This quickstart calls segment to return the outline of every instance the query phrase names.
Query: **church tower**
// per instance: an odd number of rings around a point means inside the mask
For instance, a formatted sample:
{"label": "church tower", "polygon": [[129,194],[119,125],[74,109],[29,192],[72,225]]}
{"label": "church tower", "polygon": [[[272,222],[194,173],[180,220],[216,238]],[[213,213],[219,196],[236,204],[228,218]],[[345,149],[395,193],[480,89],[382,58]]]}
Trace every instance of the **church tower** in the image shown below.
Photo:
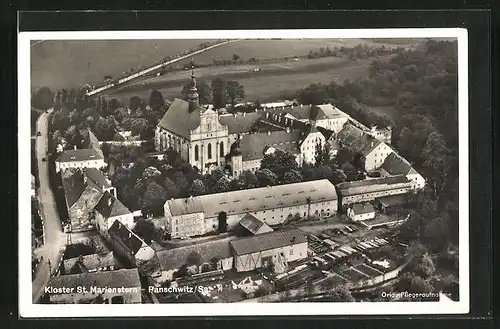
{"label": "church tower", "polygon": [[196,79],[194,73],[194,68],[193,66],[191,76],[190,87],[188,95],[188,101],[190,106],[190,110],[192,110],[197,106],[199,106],[199,96],[196,84]]}

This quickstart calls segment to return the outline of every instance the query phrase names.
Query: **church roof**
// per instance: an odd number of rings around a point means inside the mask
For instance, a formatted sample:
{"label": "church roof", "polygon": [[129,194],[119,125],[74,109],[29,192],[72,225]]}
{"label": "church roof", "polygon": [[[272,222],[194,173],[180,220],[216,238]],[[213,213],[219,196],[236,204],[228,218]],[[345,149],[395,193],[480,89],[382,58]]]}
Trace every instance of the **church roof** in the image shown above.
{"label": "church roof", "polygon": [[277,131],[266,133],[260,133],[244,135],[240,141],[240,150],[242,154],[242,160],[247,161],[261,159],[264,157],[264,153],[267,148],[270,147],[284,151],[289,151],[295,155],[298,151],[298,147],[301,136],[301,130],[289,131],[291,132],[283,131]]}
{"label": "church roof", "polygon": [[185,101],[181,99],[175,98],[171,105],[168,108],[163,117],[159,122],[159,126],[173,133],[185,138],[190,138],[190,131],[196,129],[200,124],[200,112],[203,109],[197,106],[191,111],[189,107],[189,102]]}
{"label": "church roof", "polygon": [[232,114],[222,115],[219,118],[219,122],[223,125],[228,126],[228,134],[246,133],[251,132],[253,126],[260,120],[261,116],[260,114],[255,112],[243,114],[240,113],[233,115]]}

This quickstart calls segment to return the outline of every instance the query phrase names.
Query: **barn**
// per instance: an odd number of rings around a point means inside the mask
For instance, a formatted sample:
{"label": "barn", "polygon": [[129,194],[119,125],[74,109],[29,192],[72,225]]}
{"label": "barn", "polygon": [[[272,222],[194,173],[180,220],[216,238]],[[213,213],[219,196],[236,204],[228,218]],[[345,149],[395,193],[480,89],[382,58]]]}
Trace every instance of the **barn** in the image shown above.
{"label": "barn", "polygon": [[271,267],[278,273],[286,271],[288,263],[294,261],[307,258],[307,237],[298,229],[283,230],[265,233],[230,241],[230,247],[234,257],[234,268],[239,272],[251,271],[260,268],[267,267]]}

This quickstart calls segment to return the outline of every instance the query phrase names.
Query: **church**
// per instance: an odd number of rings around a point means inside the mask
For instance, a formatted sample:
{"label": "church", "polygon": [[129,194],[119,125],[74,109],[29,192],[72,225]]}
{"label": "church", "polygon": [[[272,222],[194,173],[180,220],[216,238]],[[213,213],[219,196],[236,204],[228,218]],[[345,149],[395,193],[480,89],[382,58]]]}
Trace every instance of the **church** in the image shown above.
{"label": "church", "polygon": [[220,166],[229,169],[232,176],[237,176],[247,169],[253,172],[259,169],[262,158],[267,154],[280,150],[292,153],[300,167],[305,162],[314,164],[317,145],[323,147],[327,142],[331,147],[331,156],[334,156],[340,144],[346,146],[363,157],[367,171],[373,171],[381,166],[385,158],[392,150],[389,146],[391,132],[390,128],[384,133],[374,128],[370,129],[355,120],[332,104],[310,105],[301,105],[289,108],[282,107],[259,110],[255,112],[231,114],[222,109],[205,108],[199,104],[199,97],[194,72],[192,70],[187,100],[174,99],[155,129],[155,146],[157,151],[164,152],[171,148],[176,151],[188,162],[199,169],[201,174],[209,173]]}
{"label": "church", "polygon": [[171,148],[176,151],[193,166],[197,167],[203,174],[208,173],[218,167],[225,166],[225,159],[230,150],[231,144],[238,140],[239,136],[250,133],[253,126],[260,120],[260,115],[256,113],[250,113],[234,115],[230,114],[220,114],[218,110],[202,108],[199,103],[199,99],[194,72],[191,73],[190,88],[187,101],[175,98],[158,124],[155,133],[155,145],[157,151],[163,152]]}

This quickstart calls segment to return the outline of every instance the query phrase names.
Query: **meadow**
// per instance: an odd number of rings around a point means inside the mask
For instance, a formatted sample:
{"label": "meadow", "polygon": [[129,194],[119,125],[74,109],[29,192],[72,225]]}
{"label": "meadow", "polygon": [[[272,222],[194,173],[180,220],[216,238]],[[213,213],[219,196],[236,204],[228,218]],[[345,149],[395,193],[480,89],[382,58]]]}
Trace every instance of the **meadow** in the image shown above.
{"label": "meadow", "polygon": [[[44,85],[52,89],[75,88],[85,84],[100,85],[106,75],[116,76],[133,68],[146,67],[166,57],[177,54],[185,50],[195,48],[201,43],[215,40],[193,40],[180,39],[176,40],[52,40],[36,41],[32,43],[31,52],[31,89],[37,89]],[[253,39],[244,40],[213,49],[194,57],[193,60],[201,64],[211,64],[213,60],[230,59],[233,54],[238,54],[242,59],[259,58],[260,60],[290,56],[305,56],[311,51],[319,51],[320,48],[332,47],[352,46],[363,43],[379,46],[395,47],[397,45],[370,41],[369,39],[293,39],[267,40]],[[406,40],[404,44],[408,47],[414,47],[413,41]],[[183,66],[182,62],[176,66]]]}
{"label": "meadow", "polygon": [[[299,89],[303,88],[312,83],[322,83],[327,84],[333,81],[342,82],[346,79],[354,80],[367,73],[367,69],[372,60],[352,60],[341,58],[330,57],[318,59],[291,61],[261,65],[238,65],[223,67],[208,67],[196,69],[197,81],[210,83],[213,78],[218,77],[228,80],[236,80],[245,87],[245,100],[271,101],[293,93]],[[104,95],[107,98],[115,98],[122,102],[128,103],[129,98],[135,95],[147,100],[152,89],[157,89],[167,98],[180,97],[182,88],[189,80],[190,71],[177,71],[158,77],[143,80]],[[261,71],[253,71],[258,67]]]}

